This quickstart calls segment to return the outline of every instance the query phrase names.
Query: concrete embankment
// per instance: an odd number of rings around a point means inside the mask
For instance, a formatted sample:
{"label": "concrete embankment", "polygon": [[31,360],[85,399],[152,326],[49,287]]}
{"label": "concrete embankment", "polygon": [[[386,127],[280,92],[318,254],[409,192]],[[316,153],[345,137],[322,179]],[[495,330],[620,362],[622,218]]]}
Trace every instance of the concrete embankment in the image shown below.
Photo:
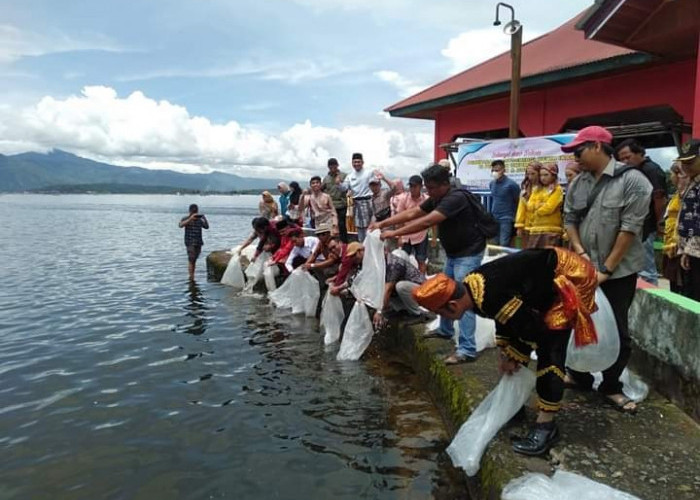
{"label": "concrete embankment", "polygon": [[[622,414],[603,404],[601,396],[596,393],[566,392],[564,404],[558,419],[562,438],[546,458],[531,458],[515,454],[510,448],[510,436],[514,434],[525,435],[528,423],[534,421],[535,411],[528,407],[526,417],[513,420],[498,433],[485,452],[478,475],[467,481],[473,499],[499,499],[501,491],[507,482],[528,472],[551,473],[557,468],[575,472],[648,500],[700,498],[700,426],[669,400],[652,390],[636,415]],[[484,351],[477,362],[448,368],[441,359],[451,351],[450,343],[442,340],[420,338],[425,325],[409,326],[393,323],[387,334],[389,343],[402,352],[419,375],[443,415],[449,432],[453,435],[476,407],[498,382],[495,349]]]}

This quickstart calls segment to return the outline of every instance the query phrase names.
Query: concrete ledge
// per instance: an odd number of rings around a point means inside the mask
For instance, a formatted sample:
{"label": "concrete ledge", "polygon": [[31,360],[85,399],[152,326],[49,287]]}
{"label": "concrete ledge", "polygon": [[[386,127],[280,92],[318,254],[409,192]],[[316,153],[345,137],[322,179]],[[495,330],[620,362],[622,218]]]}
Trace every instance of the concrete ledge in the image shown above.
{"label": "concrete ledge", "polygon": [[[526,419],[514,420],[498,433],[485,452],[478,475],[467,480],[471,496],[476,499],[499,499],[502,489],[508,481],[529,471],[551,473],[556,467],[575,472],[636,495],[645,500],[667,499],[682,500],[700,498],[700,457],[697,452],[700,442],[700,427],[676,406],[653,390],[636,415],[622,414],[603,404],[598,394],[567,391],[563,407],[558,418],[562,439],[546,459],[524,457],[511,452],[509,436],[513,433],[524,434],[529,421],[534,421],[534,410],[528,409]],[[488,350],[474,363],[453,367],[446,367],[441,359],[451,351],[451,343],[438,339],[425,340],[420,337],[425,325],[409,326],[393,322],[385,338],[386,344],[400,351],[418,374],[444,416],[451,437],[490,390],[497,385],[496,350]]]}
{"label": "concrete ledge", "polygon": [[633,353],[632,364],[636,371],[649,380],[658,391],[678,404],[696,419],[700,420],[700,303],[666,290],[650,288],[637,291],[630,312],[630,328],[635,348]]}

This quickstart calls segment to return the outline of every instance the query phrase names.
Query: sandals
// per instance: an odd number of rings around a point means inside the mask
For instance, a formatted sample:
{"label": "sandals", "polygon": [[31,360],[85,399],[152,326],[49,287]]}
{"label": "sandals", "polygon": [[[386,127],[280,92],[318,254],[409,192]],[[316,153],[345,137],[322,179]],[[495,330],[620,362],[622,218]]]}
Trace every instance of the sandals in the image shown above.
{"label": "sandals", "polygon": [[477,360],[477,357],[473,357],[464,355],[452,354],[445,358],[444,361],[446,365],[455,365],[474,362]]}
{"label": "sandals", "polygon": [[[636,414],[638,409],[635,401],[628,397],[623,394],[619,394],[623,397],[618,401],[612,398],[613,395],[603,395],[604,402],[609,406],[622,413],[629,414]],[[634,406],[629,407],[630,403]]]}

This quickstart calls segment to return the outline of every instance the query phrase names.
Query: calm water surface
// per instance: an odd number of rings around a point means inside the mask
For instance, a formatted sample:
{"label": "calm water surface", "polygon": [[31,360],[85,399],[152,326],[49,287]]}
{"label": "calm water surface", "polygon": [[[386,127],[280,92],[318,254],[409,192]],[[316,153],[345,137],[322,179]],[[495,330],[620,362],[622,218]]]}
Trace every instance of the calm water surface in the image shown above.
{"label": "calm water surface", "polygon": [[272,309],[262,297],[238,296],[229,288],[206,281],[204,259],[200,257],[197,284],[188,284],[182,230],[176,226],[190,202],[198,202],[212,227],[205,235],[204,252],[233,246],[245,237],[256,210],[257,198],[95,195],[0,195],[0,210],[4,227],[0,247],[0,282],[0,451],[0,499],[165,499],[456,498],[465,496],[444,452],[446,444],[439,418],[425,394],[417,391],[413,374],[397,360],[377,359],[355,363],[337,363],[334,349],[325,349],[315,320],[293,317]]}

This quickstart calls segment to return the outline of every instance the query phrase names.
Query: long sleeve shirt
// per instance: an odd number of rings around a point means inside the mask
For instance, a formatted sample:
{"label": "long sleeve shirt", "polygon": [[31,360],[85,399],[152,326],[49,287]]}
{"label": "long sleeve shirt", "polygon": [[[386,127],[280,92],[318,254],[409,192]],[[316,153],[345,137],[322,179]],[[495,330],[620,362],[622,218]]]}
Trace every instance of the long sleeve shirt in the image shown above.
{"label": "long sleeve shirt", "polygon": [[551,233],[558,234],[562,234],[562,207],[564,199],[562,188],[557,184],[551,191],[546,188],[542,188],[535,200],[535,204],[533,204],[531,229],[529,230],[531,234]]}
{"label": "long sleeve shirt", "polygon": [[618,175],[615,174],[626,166],[611,159],[597,182],[603,181],[602,176],[608,176],[607,181],[588,208],[588,198],[597,183],[594,175],[589,172],[581,172],[571,184],[565,198],[565,225],[576,227],[583,246],[598,270],[602,267],[613,248],[620,232],[634,233],[635,238],[613,273],[611,279],[621,278],[639,272],[644,266],[645,256],[641,238],[643,224],[649,208],[652,186],[643,174],[637,169],[630,169]]}
{"label": "long sleeve shirt", "polygon": [[696,175],[691,181],[690,185],[684,194],[678,219],[678,247],[679,253],[688,255],[696,258],[700,258],[700,175]]}
{"label": "long sleeve shirt", "polygon": [[491,181],[489,185],[493,202],[491,208],[492,215],[498,220],[514,220],[519,201],[520,189],[519,185],[507,176],[503,176],[501,179]]}

